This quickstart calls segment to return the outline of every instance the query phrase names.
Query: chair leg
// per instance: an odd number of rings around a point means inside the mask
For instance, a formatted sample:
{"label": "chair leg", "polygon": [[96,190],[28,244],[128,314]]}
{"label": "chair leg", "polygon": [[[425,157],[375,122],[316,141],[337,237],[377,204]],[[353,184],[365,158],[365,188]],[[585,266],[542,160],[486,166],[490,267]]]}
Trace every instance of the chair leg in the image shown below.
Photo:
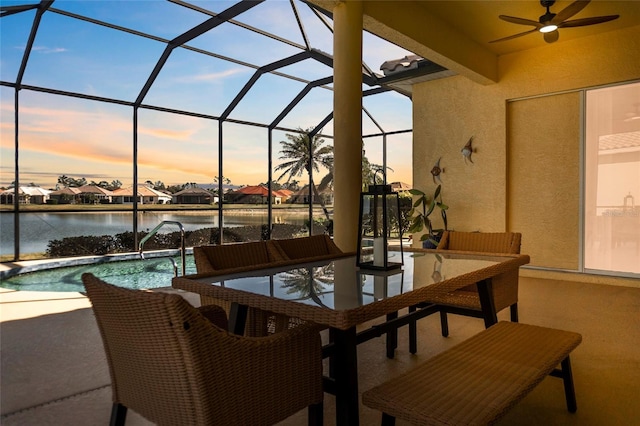
{"label": "chair leg", "polygon": [[317,404],[313,404],[308,407],[308,426],[323,426],[323,401]]}
{"label": "chair leg", "polygon": [[110,426],[124,426],[127,412],[127,407],[119,403],[113,403],[111,417],[110,422]]}
{"label": "chair leg", "polygon": [[383,413],[382,416],[382,420],[381,425],[384,426],[395,426],[395,417],[392,416],[386,413]]}
{"label": "chair leg", "polygon": [[515,303],[510,306],[510,310],[511,322],[518,322],[518,314],[517,303]]}
{"label": "chair leg", "polygon": [[574,413],[577,411],[577,405],[573,380],[572,373],[569,355],[561,363],[562,375],[564,386],[567,408],[569,412]]}
{"label": "chair leg", "polygon": [[[415,354],[417,351],[417,320],[413,320],[408,324],[409,328],[409,350],[411,354]],[[416,306],[410,306],[408,309],[408,313],[412,313],[416,311]]]}
{"label": "chair leg", "polygon": [[449,333],[448,324],[448,320],[446,311],[442,310],[440,310],[440,316],[441,324],[442,336],[444,337],[448,337]]}

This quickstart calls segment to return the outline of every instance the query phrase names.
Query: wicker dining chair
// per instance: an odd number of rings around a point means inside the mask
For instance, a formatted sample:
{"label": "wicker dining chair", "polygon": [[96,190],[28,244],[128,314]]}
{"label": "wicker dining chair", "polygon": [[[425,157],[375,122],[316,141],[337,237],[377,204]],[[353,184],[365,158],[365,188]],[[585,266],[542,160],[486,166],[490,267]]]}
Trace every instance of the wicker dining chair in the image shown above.
{"label": "wicker dining chair", "polygon": [[272,425],[308,407],[309,425],[323,424],[322,356],[321,340],[317,327],[309,323],[262,338],[249,338],[230,334],[225,330],[226,316],[221,308],[211,305],[196,309],[178,294],[125,289],[107,283],[86,272],[82,277],[88,297],[91,301],[106,353],[111,379],[113,405],[110,425],[124,425],[128,407],[158,425]]}
{"label": "wicker dining chair", "polygon": [[[281,253],[280,249],[274,245],[272,241],[256,241],[233,244],[212,245],[194,246],[193,251],[197,274],[203,274],[212,273],[223,274],[227,271],[236,271],[241,268],[262,267],[268,267],[272,264],[288,260]],[[300,320],[282,315],[278,315],[250,307],[248,312],[244,335],[256,337],[264,336],[270,333],[277,332],[298,324]],[[230,312],[231,304],[227,301],[213,298],[209,296],[201,296],[201,305],[214,304],[223,307],[226,312]]]}
{"label": "wicker dining chair", "polygon": [[267,241],[259,241],[217,245],[209,245],[195,246],[193,249],[194,259],[198,273],[217,273],[223,270],[253,266],[258,265],[266,265],[277,262],[288,260],[274,244],[271,240]]}
{"label": "wicker dining chair", "polygon": [[[520,254],[521,233],[513,232],[498,232],[494,233],[445,231],[436,249],[501,254]],[[476,284],[474,284],[452,292],[433,300],[427,300],[426,303],[434,303],[440,307],[440,314],[442,335],[446,337],[449,333],[447,313],[478,317],[482,317],[482,312]],[[509,306],[511,321],[518,322],[518,312],[517,308],[518,296],[518,280],[517,271],[510,275],[497,277],[493,280],[492,285],[496,313]],[[416,331],[415,322],[410,323],[409,332],[411,352],[415,352],[416,344]]]}

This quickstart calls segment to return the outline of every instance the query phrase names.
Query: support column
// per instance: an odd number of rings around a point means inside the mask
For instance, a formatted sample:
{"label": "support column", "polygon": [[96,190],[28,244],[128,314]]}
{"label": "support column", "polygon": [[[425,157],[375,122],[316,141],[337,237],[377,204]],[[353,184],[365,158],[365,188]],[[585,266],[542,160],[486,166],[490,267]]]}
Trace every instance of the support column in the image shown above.
{"label": "support column", "polygon": [[362,34],[363,30],[362,5],[360,0],[350,0],[337,3],[333,10],[334,34],[334,180],[334,241],[344,251],[355,251],[357,244],[358,221],[362,174]]}

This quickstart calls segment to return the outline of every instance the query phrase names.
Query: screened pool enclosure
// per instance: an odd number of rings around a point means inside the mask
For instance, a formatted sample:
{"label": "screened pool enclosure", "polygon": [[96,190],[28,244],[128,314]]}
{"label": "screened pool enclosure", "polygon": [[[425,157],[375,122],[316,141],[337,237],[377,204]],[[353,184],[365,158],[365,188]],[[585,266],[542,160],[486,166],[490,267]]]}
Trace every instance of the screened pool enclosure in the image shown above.
{"label": "screened pool enclosure", "polygon": [[[189,233],[201,230],[187,244],[233,240],[277,237],[275,229],[289,225],[294,235],[332,230],[333,43],[331,14],[302,1],[54,1],[2,1],[0,91],[3,112],[1,117],[2,261],[30,257],[102,254],[118,251],[135,251],[142,235],[163,221],[181,222]],[[401,185],[411,182],[411,98],[401,81],[447,71],[371,34],[363,33],[362,114],[363,184],[371,183],[373,176]],[[237,236],[233,228],[256,227],[259,233]],[[68,244],[67,251],[51,250]]]}

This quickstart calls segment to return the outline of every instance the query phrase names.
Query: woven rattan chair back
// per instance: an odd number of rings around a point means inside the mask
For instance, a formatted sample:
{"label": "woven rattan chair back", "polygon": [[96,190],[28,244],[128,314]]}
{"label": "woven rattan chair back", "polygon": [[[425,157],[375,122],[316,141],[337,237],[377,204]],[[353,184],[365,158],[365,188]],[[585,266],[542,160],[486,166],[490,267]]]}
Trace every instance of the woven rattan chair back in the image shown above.
{"label": "woven rattan chair back", "polygon": [[509,232],[488,233],[474,232],[445,231],[437,248],[443,250],[457,250],[492,253],[520,254],[521,237],[521,233]]}
{"label": "woven rattan chair back", "polygon": [[154,423],[162,425],[205,425],[222,424],[265,425],[277,423],[307,406],[313,406],[313,421],[322,420],[322,362],[320,337],[317,328],[306,325],[264,338],[251,339],[233,335],[213,324],[179,295],[127,289],[110,285],[89,274],[83,274],[82,279],[91,302],[102,338],[111,376],[113,401],[112,424],[124,424],[127,407],[132,409]]}
{"label": "woven rattan chair back", "polygon": [[266,265],[270,263],[287,260],[286,257],[282,256],[281,251],[270,241],[258,241],[233,244],[196,246],[193,250],[196,267],[198,273],[209,273],[223,270],[239,268],[257,265]]}
{"label": "woven rattan chair back", "polygon": [[280,249],[282,254],[289,259],[307,259],[321,256],[334,255],[338,256],[345,254],[335,244],[329,236],[324,234],[305,237],[277,240],[272,240]]}

